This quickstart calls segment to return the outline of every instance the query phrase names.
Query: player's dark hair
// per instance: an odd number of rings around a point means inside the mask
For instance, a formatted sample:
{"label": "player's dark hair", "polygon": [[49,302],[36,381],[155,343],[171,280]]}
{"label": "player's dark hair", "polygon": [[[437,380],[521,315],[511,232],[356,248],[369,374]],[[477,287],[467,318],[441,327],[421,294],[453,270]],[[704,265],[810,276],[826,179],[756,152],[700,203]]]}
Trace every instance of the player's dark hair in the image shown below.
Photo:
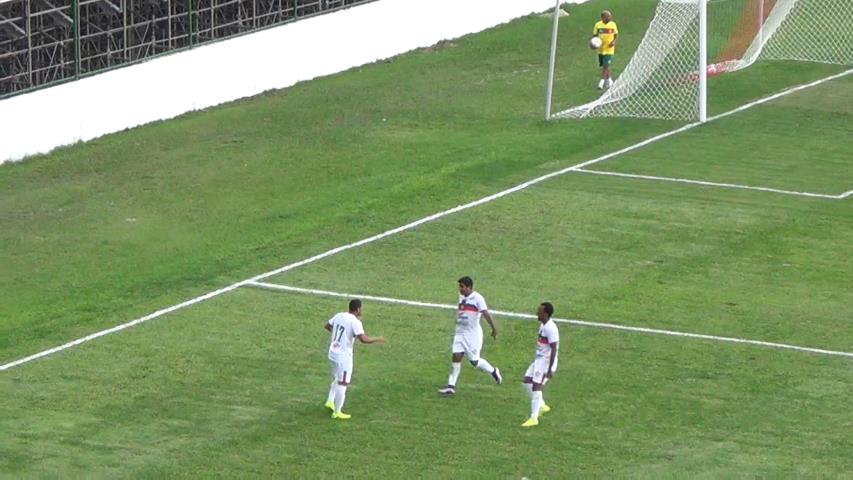
{"label": "player's dark hair", "polygon": [[473,280],[468,276],[464,276],[458,280],[458,283],[463,285],[469,288],[473,288]]}
{"label": "player's dark hair", "polygon": [[361,308],[362,306],[362,301],[359,299],[352,299],[349,303],[349,312],[354,312]]}
{"label": "player's dark hair", "polygon": [[554,311],[554,309],[553,305],[549,302],[544,302],[540,304],[540,305],[544,307],[544,311],[547,313],[549,318],[553,315]]}

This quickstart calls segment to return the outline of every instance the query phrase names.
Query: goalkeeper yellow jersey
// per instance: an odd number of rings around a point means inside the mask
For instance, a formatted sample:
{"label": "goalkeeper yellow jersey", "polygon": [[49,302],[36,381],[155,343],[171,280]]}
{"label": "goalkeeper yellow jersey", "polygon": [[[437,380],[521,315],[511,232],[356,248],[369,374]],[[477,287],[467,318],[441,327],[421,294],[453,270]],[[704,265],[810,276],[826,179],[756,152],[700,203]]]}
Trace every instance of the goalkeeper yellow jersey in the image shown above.
{"label": "goalkeeper yellow jersey", "polygon": [[599,21],[594,25],[593,35],[599,37],[602,41],[602,45],[599,49],[599,54],[610,55],[615,54],[615,47],[610,46],[618,33],[618,28],[616,23],[611,20],[610,22],[606,23]]}

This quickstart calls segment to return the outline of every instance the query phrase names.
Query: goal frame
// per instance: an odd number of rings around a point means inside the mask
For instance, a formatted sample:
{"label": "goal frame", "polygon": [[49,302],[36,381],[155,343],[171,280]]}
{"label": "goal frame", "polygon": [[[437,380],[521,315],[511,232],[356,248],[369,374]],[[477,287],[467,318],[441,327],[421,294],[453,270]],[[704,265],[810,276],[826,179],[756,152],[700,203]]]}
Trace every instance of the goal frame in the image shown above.
{"label": "goal frame", "polygon": [[[698,120],[701,124],[707,121],[707,80],[708,76],[707,65],[708,52],[707,9],[707,0],[691,0],[698,4],[698,11],[699,33],[697,55],[698,91],[697,99],[698,105]],[[553,87],[556,59],[556,53],[559,25],[559,21],[561,6],[564,0],[556,0],[554,9],[549,61],[548,75],[546,87],[545,116],[545,121],[552,120],[552,105]],[[763,36],[763,32],[759,31],[759,35]]]}

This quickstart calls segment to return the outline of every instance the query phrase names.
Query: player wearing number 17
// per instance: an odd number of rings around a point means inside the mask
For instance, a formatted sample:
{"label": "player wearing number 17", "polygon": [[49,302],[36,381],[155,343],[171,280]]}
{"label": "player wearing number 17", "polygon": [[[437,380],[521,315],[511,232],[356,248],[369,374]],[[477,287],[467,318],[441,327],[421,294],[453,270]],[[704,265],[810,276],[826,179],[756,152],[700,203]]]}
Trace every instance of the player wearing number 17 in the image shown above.
{"label": "player wearing number 17", "polygon": [[362,302],[358,299],[352,299],[349,303],[349,311],[336,314],[325,324],[325,328],[331,335],[328,357],[331,363],[333,379],[325,406],[333,411],[332,418],[342,420],[350,419],[351,415],[341,412],[345,399],[347,387],[352,380],[353,370],[353,346],[356,338],[364,344],[385,343],[385,338],[381,336],[377,337],[368,336],[365,332],[360,318],[362,314]]}

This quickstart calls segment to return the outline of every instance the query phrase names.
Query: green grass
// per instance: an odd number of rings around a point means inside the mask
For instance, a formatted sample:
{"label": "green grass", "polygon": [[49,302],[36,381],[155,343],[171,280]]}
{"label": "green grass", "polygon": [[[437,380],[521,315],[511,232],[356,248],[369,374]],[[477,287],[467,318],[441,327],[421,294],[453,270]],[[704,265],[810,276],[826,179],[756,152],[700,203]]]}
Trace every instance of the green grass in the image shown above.
{"label": "green grass", "polygon": [[853,266],[849,239],[853,232],[853,213],[848,202],[790,197],[762,193],[570,174],[529,190],[274,277],[272,281],[292,285],[452,304],[455,280],[467,272],[480,281],[492,308],[525,312],[539,299],[549,299],[571,311],[566,314],[585,319],[760,339],[852,351],[853,327],[850,323],[853,291],[844,287]]}
{"label": "green grass", "polygon": [[[437,398],[434,390],[446,380],[453,321],[445,311],[366,303],[367,332],[388,335],[389,344],[358,348],[356,378],[346,406],[355,418],[348,424],[332,423],[322,408],[329,379],[323,322],[346,304],[343,300],[242,289],[1,374],[0,475],[9,477],[340,476],[535,478],[581,476],[686,477],[797,476],[842,477],[853,471],[850,398],[853,375],[850,360],[748,346],[564,326],[561,370],[545,394],[554,409],[534,432],[519,429],[529,407],[516,381],[533,355],[536,324],[499,318],[500,338],[486,343],[486,357],[503,368],[508,384],[497,388],[490,378],[465,365],[456,399]],[[679,126],[675,122],[605,119],[546,123],[541,120],[550,18],[530,17],[489,31],[283,90],[106,137],[0,168],[0,360],[4,363],[169,306],[203,293],[624,147]],[[546,298],[556,304],[559,316],[853,351],[853,294],[847,286],[853,266],[853,212],[849,202],[570,173],[487,204],[277,276],[274,281],[301,286],[452,304],[458,276],[472,275],[492,308],[529,313]],[[598,165],[594,168],[838,194],[853,187],[844,139],[851,135],[850,77],[708,124]],[[775,91],[841,71],[839,67],[773,62],[711,79],[712,113],[719,113]],[[595,97],[596,66],[583,44],[602,4],[592,1],[561,21],[561,65],[554,97],[570,106]],[[623,35],[619,61],[626,62],[652,12],[652,1],[612,1]]]}
{"label": "green grass", "polygon": [[446,378],[453,313],[367,303],[364,320],[368,332],[389,336],[386,346],[358,346],[354,383],[348,394],[349,423],[332,422],[322,405],[328,385],[322,312],[338,311],[344,301],[244,289],[119,335],[4,374],[3,387],[17,392],[0,406],[2,430],[15,433],[0,440],[4,472],[10,475],[116,477],[232,476],[353,477],[560,477],[576,475],[641,476],[834,476],[850,470],[850,411],[846,404],[853,375],[848,360],[737,346],[562,326],[562,360],[560,370],[544,396],[554,409],[533,432],[519,428],[530,407],[516,379],[532,358],[537,328],[533,322],[499,320],[500,339],[486,342],[485,355],[504,369],[508,381],[499,387],[479,371],[464,365],[456,399],[440,398],[434,391]]}
{"label": "green grass", "polygon": [[846,76],[836,81],[825,83],[738,114],[728,119],[688,131],[672,139],[620,157],[601,165],[605,170],[740,184],[835,195],[853,189],[853,169],[850,165],[850,145],[846,139],[853,135],[853,78]]}
{"label": "green grass", "polygon": [[[630,144],[671,127],[671,123],[599,120],[580,128],[540,121],[550,22],[537,17],[409,55],[203,112],[125,132],[0,168],[0,250],[8,252],[0,282],[0,358],[15,358],[130,319],[213,289],[507,187],[555,165],[572,164]],[[596,126],[608,125],[614,136],[602,142]]]}

